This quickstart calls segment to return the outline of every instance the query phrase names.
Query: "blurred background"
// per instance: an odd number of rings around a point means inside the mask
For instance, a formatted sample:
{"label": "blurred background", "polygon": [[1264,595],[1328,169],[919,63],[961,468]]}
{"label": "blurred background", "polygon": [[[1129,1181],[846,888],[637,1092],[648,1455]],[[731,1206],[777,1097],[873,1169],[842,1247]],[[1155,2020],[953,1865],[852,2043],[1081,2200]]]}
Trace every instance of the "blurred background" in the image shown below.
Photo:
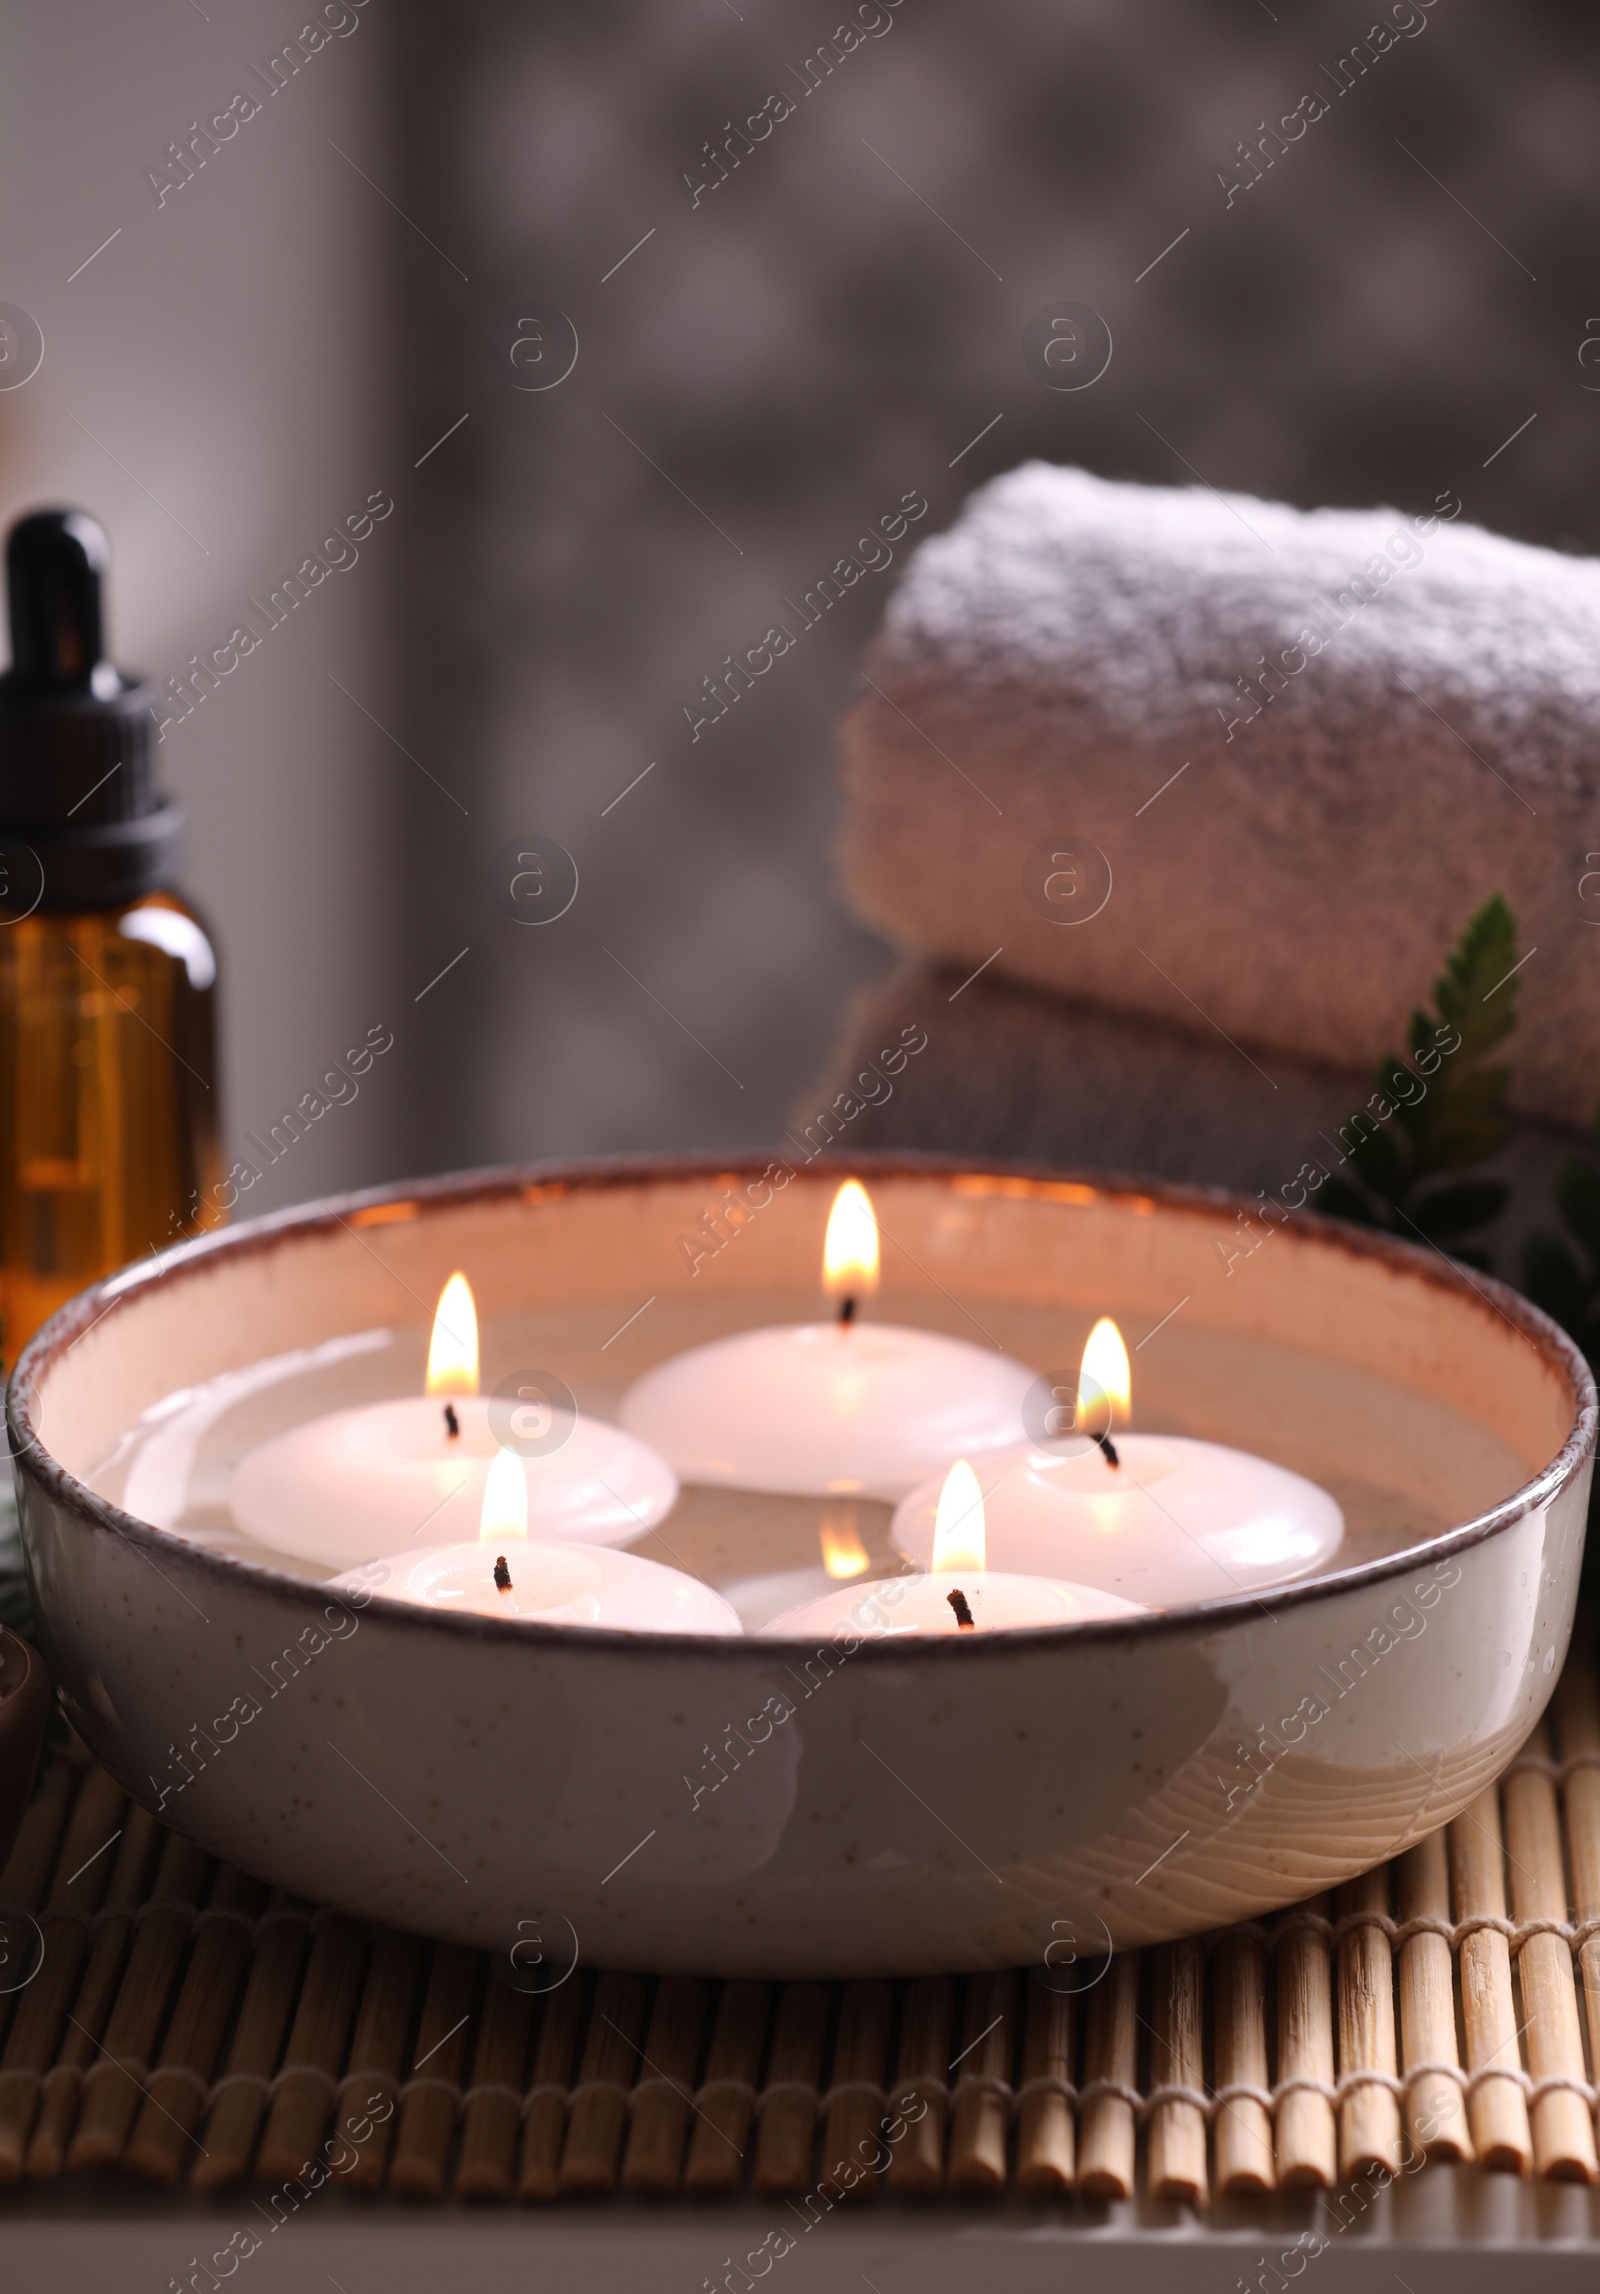
{"label": "blurred background", "polygon": [[[59,0],[13,13],[0,137],[0,296],[43,332],[38,372],[0,393],[0,515],[53,500],[90,508],[112,535],[114,652],[164,682],[214,646],[374,494],[394,508],[239,668],[167,726],[160,758],[191,813],[189,885],[223,944],[228,1127],[261,1130],[372,1026],[395,1034],[361,1091],[275,1165],[253,1208],[427,1170],[539,1155],[762,1143],[805,1106],[848,995],[889,963],[834,895],[832,730],[910,542],[947,524],[973,485],[1033,454],[1115,476],[1242,489],[1299,503],[1423,505],[1451,487],[1473,522],[1573,551],[1596,547],[1600,294],[1595,267],[1599,25],[1576,7],[1400,0],[1389,45],[1341,96],[1334,67],[1368,22],[1322,0],[865,1],[854,51],[806,70],[842,13],[800,0],[421,5],[418,0],[331,0],[302,27],[272,0]],[[724,717],[708,720],[702,687],[908,494],[930,505],[888,567],[864,577]],[[1049,390],[1022,359],[1028,319],[1063,298],[1103,313],[1115,351],[1092,389]],[[517,852],[554,838],[573,859],[578,892],[559,919],[530,929],[504,897]],[[1251,186],[1236,146],[1317,89],[1330,110]],[[170,149],[252,90],[259,107],[187,177]]]}

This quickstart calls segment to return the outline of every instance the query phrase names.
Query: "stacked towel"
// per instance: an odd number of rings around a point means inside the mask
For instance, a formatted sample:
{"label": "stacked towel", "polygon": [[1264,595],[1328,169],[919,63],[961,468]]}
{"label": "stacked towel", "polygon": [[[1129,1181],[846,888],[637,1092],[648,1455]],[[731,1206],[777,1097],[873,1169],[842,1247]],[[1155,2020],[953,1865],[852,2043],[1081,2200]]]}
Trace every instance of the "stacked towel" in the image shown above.
{"label": "stacked towel", "polygon": [[[1030,1010],[1042,1033],[1013,1138],[1083,1136],[1085,1158],[1170,1170],[1159,1132],[1199,1122],[1176,1078],[1200,1074],[1174,1039],[1208,1050],[1205,1137],[1252,1124],[1255,1097],[1284,1116],[1285,1075],[1306,1073],[1307,1111],[1353,1104],[1378,1053],[1403,1045],[1407,1013],[1486,894],[1503,888],[1535,953],[1521,971],[1512,1104],[1532,1119],[1587,1126],[1600,1093],[1600,931],[1600,744],[1600,568],[1468,527],[1452,494],[1422,512],[1298,510],[1239,496],[1108,483],[1074,470],[1031,463],[979,491],[953,529],[918,549],[867,664],[871,691],[843,726],[846,883],[862,915],[948,974],[941,997],[984,966],[945,1014],[993,1051],[996,1077],[1020,1072],[1003,1045]],[[1127,1092],[1139,1063],[1169,1079],[1142,1132],[1076,1132],[1041,1108]],[[935,1068],[920,1060],[894,1120],[930,1098]],[[953,1133],[947,1112],[936,1142],[992,1154],[1005,1144]],[[1007,995],[1007,983],[1063,997],[1078,1016]],[[1136,1024],[1140,1041],[1118,1052],[1107,1018]],[[842,1070],[866,1038],[852,1027],[834,1065]],[[1191,1175],[1238,1178],[1240,1157]],[[1292,1145],[1306,1128],[1297,1112],[1277,1133]],[[1203,1163],[1194,1132],[1176,1159]]]}
{"label": "stacked towel", "polygon": [[[1150,1178],[1223,1186],[1293,1204],[1307,1197],[1304,1166],[1338,1169],[1340,1126],[1371,1090],[1372,1078],[1262,1051],[1245,1062],[1221,1039],[1101,1012],[984,974],[969,982],[955,969],[911,960],[853,1002],[824,1080],[794,1116],[791,1137],[806,1152],[907,1148],[1005,1162],[1119,1172]],[[1551,1222],[1551,1181],[1571,1141],[1551,1128],[1523,1120],[1484,1172],[1511,1186],[1512,1204],[1491,1235],[1496,1270],[1513,1276],[1528,1233]],[[916,1043],[921,1047],[909,1062],[884,1064],[879,1047]]]}

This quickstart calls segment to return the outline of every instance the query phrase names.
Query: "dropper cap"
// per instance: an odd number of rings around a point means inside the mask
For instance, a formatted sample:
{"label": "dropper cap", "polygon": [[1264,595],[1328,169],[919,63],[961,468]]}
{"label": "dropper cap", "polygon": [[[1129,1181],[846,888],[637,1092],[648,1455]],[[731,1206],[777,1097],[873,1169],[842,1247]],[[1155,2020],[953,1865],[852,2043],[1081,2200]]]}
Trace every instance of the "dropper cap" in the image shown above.
{"label": "dropper cap", "polygon": [[110,553],[103,529],[82,511],[40,510],[16,522],[6,541],[6,572],[13,665],[0,679],[0,855],[4,861],[3,903],[7,909],[90,910],[116,906],[177,881],[182,843],[182,808],[165,800],[156,782],[151,689],[105,657],[103,584]]}

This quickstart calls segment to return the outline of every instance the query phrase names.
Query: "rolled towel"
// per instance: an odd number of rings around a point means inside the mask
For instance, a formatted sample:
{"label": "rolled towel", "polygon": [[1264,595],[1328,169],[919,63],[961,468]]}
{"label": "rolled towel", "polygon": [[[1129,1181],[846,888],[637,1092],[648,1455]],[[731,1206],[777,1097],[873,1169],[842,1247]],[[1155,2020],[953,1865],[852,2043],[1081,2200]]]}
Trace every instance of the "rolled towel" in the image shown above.
{"label": "rolled towel", "polygon": [[982,488],[951,530],[918,548],[867,663],[870,692],[843,724],[845,881],[860,913],[914,951],[1165,1024],[1183,1034],[1364,1075],[1382,1046],[1402,1043],[1410,997],[1491,889],[1506,891],[1533,954],[1523,974],[1511,1103],[1531,1116],[1586,1126],[1600,1091],[1600,932],[1600,746],[1600,565],[1519,544],[1457,522],[1460,503],[1447,494],[1426,513],[1295,509],[1242,496],[1114,483],[1034,462]]}

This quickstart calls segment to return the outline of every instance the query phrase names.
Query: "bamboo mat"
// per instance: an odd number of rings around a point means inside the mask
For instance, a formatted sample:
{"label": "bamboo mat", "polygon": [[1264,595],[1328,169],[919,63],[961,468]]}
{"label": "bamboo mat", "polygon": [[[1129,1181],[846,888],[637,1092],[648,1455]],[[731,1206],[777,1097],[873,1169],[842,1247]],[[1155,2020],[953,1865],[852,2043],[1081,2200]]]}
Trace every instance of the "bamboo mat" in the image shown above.
{"label": "bamboo mat", "polygon": [[581,1970],[542,1996],[516,1989],[481,1953],[377,1929],[274,1893],[169,1833],[82,1756],[58,1755],[46,1770],[0,1887],[13,1989],[0,1995],[0,2182],[119,2166],[152,2182],[212,2189],[246,2176],[302,2193],[329,2178],[410,2195],[546,2201],[608,2192],[804,2194],[808,2209],[870,2192],[1148,2195],[1191,2202],[1413,2169],[1422,2155],[1548,2180],[1596,2180],[1594,2063],[1600,2059],[1600,1690],[1592,1652],[1574,1650],[1549,1715],[1501,1781],[1444,1831],[1337,1892],[1272,1919],[1078,1968],[836,1984],[696,1981]]}

